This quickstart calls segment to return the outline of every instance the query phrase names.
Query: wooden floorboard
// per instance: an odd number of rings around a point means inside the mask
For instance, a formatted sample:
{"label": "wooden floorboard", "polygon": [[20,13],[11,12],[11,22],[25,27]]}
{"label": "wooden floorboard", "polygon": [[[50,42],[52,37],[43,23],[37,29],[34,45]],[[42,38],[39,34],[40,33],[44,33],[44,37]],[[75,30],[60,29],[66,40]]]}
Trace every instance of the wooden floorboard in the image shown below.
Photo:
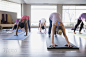
{"label": "wooden floorboard", "polygon": [[[40,34],[36,32],[38,32],[38,28],[31,28],[31,32],[29,37],[24,40],[1,40],[8,37],[9,37],[13,35],[15,35],[15,33],[10,34],[4,33],[5,34],[0,34],[0,57],[86,57],[86,39],[81,38],[73,35],[72,34],[68,34],[68,30],[70,29],[66,29],[66,31],[69,41],[75,45],[77,45],[79,48],[79,50],[75,49],[54,49],[48,50],[47,47],[46,43],[46,39],[48,36],[47,32],[46,34]],[[47,30],[48,32],[48,29]]]}

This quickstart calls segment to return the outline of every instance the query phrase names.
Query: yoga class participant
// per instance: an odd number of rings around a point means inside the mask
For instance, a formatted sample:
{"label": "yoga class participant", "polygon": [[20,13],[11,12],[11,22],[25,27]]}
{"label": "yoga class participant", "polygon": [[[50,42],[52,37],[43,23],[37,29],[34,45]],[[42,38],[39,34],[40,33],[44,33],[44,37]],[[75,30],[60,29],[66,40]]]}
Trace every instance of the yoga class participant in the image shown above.
{"label": "yoga class participant", "polygon": [[41,29],[45,29],[45,34],[46,32],[46,19],[45,18],[41,18],[43,19],[39,20],[39,25],[40,31],[41,33]]}
{"label": "yoga class participant", "polygon": [[[54,47],[58,45],[54,43],[54,38],[55,28],[57,33],[57,31],[56,27],[57,29],[60,25],[61,26],[63,33],[64,36],[67,42],[66,46],[71,47],[73,46],[69,43],[69,41],[65,31],[65,28],[61,20],[61,15],[58,13],[52,13],[49,18],[50,22],[51,21],[50,25],[49,27],[49,32],[52,31],[51,39],[52,37],[52,39],[51,43],[52,42],[50,46],[50,47]],[[51,28],[50,26],[51,26],[52,24],[52,30],[50,30]],[[49,35],[50,35],[50,34],[49,34]]]}
{"label": "yoga class participant", "polygon": [[[86,13],[82,13],[77,20],[77,22],[74,29],[74,34],[76,34],[75,31],[79,24],[81,23],[79,31],[79,34],[82,34],[81,31],[85,22],[86,22]],[[83,24],[83,22],[84,22],[84,23]]]}
{"label": "yoga class participant", "polygon": [[[25,15],[23,15],[21,19],[17,25],[16,35],[14,36],[19,36],[17,35],[19,27],[21,28],[25,28],[26,35],[24,36],[27,36],[27,31],[28,33],[27,26],[27,21],[29,20],[29,16]],[[29,31],[30,33],[30,29],[29,27]]]}

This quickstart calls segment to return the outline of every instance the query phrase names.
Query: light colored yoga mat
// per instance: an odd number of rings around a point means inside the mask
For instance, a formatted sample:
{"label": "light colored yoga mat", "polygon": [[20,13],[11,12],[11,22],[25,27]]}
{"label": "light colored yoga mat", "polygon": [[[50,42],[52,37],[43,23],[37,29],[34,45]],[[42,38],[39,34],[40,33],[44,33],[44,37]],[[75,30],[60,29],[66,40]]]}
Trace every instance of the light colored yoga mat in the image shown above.
{"label": "light colored yoga mat", "polygon": [[27,36],[23,36],[27,34],[23,32],[17,34],[19,35],[17,36],[13,36],[15,35],[2,39],[5,40],[22,40],[26,39],[29,35],[29,32]]}
{"label": "light colored yoga mat", "polygon": [[76,32],[76,34],[72,33],[74,32],[69,32],[67,33],[72,34],[79,37],[86,39],[86,33],[84,32],[81,34],[78,33],[80,32]]}

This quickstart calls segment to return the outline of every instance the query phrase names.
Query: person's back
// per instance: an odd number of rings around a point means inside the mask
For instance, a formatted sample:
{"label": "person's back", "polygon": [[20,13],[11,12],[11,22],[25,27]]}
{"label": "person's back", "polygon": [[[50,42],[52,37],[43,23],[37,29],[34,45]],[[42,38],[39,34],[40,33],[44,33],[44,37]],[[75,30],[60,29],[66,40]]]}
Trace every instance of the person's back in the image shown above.
{"label": "person's back", "polygon": [[77,22],[74,28],[74,34],[77,34],[75,33],[76,29],[79,25],[80,24],[79,34],[82,34],[81,31],[83,27],[84,23],[85,25],[86,19],[86,13],[82,13],[77,20]]}
{"label": "person's back", "polygon": [[45,23],[46,21],[45,17],[44,19],[43,17],[41,20],[41,23]]}
{"label": "person's back", "polygon": [[59,13],[52,13],[49,18],[50,18],[53,23],[56,24],[56,22],[61,22],[62,23],[61,17]]}

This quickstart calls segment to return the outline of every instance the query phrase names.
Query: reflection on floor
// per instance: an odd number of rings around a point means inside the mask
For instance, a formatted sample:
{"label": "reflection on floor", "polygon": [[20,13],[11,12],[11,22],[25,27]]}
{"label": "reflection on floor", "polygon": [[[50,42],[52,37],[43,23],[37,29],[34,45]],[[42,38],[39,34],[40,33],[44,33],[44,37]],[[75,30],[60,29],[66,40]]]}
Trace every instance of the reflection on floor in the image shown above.
{"label": "reflection on floor", "polygon": [[71,29],[66,29],[66,32],[70,42],[79,47],[79,50],[75,49],[52,49],[48,50],[46,44],[46,39],[48,36],[47,32],[46,34],[39,34],[38,32],[38,28],[32,28],[30,33],[30,37],[29,35],[25,40],[1,40],[8,37],[9,37],[13,35],[15,35],[15,33],[9,34],[6,33],[0,34],[0,57],[86,57],[86,39],[81,38],[77,36],[71,35],[73,34],[68,34],[68,30],[69,30]]}

